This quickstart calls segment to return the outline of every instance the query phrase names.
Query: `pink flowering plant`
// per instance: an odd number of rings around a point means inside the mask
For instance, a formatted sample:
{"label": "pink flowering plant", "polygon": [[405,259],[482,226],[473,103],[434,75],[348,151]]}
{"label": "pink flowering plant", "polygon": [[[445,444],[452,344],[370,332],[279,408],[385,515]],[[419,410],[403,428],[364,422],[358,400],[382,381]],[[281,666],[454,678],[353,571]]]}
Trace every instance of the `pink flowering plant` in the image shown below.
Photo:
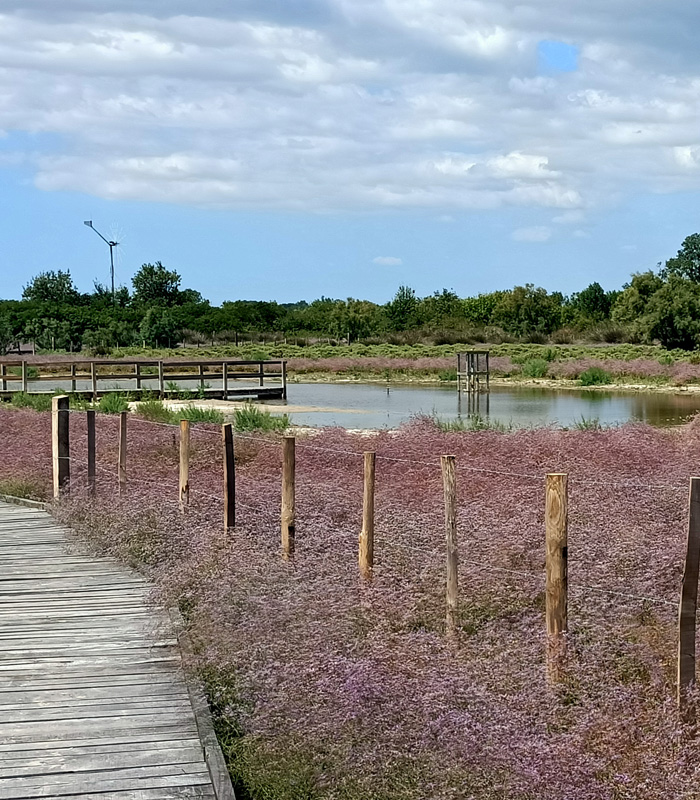
{"label": "pink flowering plant", "polygon": [[[296,554],[289,562],[281,558],[279,537],[281,446],[277,435],[236,435],[237,526],[228,534],[223,531],[221,433],[217,426],[192,426],[191,505],[183,516],[177,506],[178,437],[176,428],[129,418],[128,497],[119,499],[116,489],[117,420],[98,416],[98,493],[92,502],[85,492],[85,423],[82,413],[71,414],[71,492],[52,509],[88,546],[140,568],[154,584],[154,600],[181,608],[196,646],[189,666],[204,682],[240,797],[288,800],[455,800],[459,798],[537,800],[678,800],[697,792],[700,751],[694,727],[680,725],[675,707],[676,612],[687,525],[687,485],[700,453],[700,424],[667,431],[636,424],[603,431],[528,430],[444,433],[427,419],[368,438],[330,429],[297,440]],[[548,685],[545,662],[544,603],[544,475],[555,470],[570,474],[568,649],[561,683]],[[48,491],[50,476],[49,414],[0,409],[0,481],[20,474]],[[445,637],[445,557],[442,482],[439,455],[456,455],[459,501],[459,633],[455,641]],[[361,581],[357,567],[357,543],[362,511],[362,451],[377,452],[375,568],[371,582]]]}

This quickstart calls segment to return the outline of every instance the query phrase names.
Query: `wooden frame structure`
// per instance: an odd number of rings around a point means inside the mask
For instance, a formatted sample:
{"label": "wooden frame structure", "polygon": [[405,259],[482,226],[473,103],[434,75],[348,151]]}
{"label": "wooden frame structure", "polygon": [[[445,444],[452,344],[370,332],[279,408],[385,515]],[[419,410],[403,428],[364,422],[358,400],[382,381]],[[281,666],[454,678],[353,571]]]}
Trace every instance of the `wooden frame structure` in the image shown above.
{"label": "wooden frame structure", "polygon": [[474,350],[457,354],[457,369],[458,391],[474,392],[489,391],[490,370],[489,359],[489,351]]}
{"label": "wooden frame structure", "polygon": [[[176,397],[183,391],[189,389],[201,397],[222,399],[247,397],[287,399],[286,361],[206,360],[191,361],[103,360],[77,359],[48,361],[4,360],[0,363],[0,397],[7,400],[17,391],[34,394],[53,393],[57,390],[78,393],[94,400],[113,391],[127,392],[137,397],[150,393],[156,394],[161,398]],[[246,385],[231,386],[240,381]]]}

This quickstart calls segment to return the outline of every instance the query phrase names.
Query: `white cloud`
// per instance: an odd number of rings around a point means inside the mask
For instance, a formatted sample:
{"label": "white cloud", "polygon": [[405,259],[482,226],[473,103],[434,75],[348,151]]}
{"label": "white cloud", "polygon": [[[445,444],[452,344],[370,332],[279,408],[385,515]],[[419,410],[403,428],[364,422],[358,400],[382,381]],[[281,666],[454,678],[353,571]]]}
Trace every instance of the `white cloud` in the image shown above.
{"label": "white cloud", "polygon": [[[34,168],[36,185],[46,190],[80,191],[103,197],[242,208],[281,208],[313,210],[427,207],[446,214],[458,209],[496,209],[509,206],[562,209],[554,224],[580,224],[582,212],[629,193],[700,190],[700,53],[685,32],[700,26],[700,6],[680,0],[657,3],[641,0],[570,1],[564,14],[554,0],[488,0],[308,0],[303,4],[245,0],[228,4],[215,0],[113,0],[104,14],[87,0],[7,0],[0,15],[0,119],[11,143]],[[536,74],[536,44],[544,38],[570,42],[580,48],[579,69],[553,77]],[[37,158],[30,145],[15,146],[10,137],[19,131],[57,134],[54,145]],[[618,18],[634,19],[634,25],[617,26]]]}
{"label": "white cloud", "polygon": [[403,260],[401,258],[390,256],[377,256],[372,260],[374,264],[385,266],[399,266],[403,264]]}
{"label": "white cloud", "polygon": [[514,241],[535,243],[548,241],[552,234],[552,230],[545,226],[535,226],[531,227],[519,228],[512,232],[511,237]]}

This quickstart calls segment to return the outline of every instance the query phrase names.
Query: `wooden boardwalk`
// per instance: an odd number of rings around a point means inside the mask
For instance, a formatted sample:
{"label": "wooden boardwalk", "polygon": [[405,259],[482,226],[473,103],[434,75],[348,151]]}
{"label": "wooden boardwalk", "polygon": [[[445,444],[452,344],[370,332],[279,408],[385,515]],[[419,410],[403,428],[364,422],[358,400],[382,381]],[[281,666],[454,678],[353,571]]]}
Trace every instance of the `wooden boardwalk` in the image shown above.
{"label": "wooden boardwalk", "polygon": [[182,670],[178,646],[168,616],[147,604],[148,585],[139,577],[111,559],[89,557],[67,546],[65,531],[44,511],[0,503],[0,800],[32,798],[93,798],[97,800],[164,800],[168,798],[229,798],[233,794],[216,793],[203,753],[200,713],[196,716]]}

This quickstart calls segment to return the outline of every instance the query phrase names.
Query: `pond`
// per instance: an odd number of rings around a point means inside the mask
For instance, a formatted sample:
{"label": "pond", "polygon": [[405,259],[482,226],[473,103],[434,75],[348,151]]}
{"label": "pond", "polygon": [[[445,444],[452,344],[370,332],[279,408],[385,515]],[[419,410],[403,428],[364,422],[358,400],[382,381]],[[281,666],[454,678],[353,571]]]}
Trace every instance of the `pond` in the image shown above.
{"label": "pond", "polygon": [[[292,383],[288,388],[289,415],[295,424],[313,426],[339,426],[347,428],[394,428],[416,415],[435,415],[446,421],[478,414],[483,418],[518,427],[553,424],[570,427],[583,420],[596,420],[602,425],[613,425],[633,421],[642,421],[657,426],[680,425],[700,410],[700,393],[692,394],[558,390],[530,387],[492,387],[490,393],[476,396],[459,395],[455,386],[415,385]],[[276,411],[283,411],[279,401],[272,401]]]}

